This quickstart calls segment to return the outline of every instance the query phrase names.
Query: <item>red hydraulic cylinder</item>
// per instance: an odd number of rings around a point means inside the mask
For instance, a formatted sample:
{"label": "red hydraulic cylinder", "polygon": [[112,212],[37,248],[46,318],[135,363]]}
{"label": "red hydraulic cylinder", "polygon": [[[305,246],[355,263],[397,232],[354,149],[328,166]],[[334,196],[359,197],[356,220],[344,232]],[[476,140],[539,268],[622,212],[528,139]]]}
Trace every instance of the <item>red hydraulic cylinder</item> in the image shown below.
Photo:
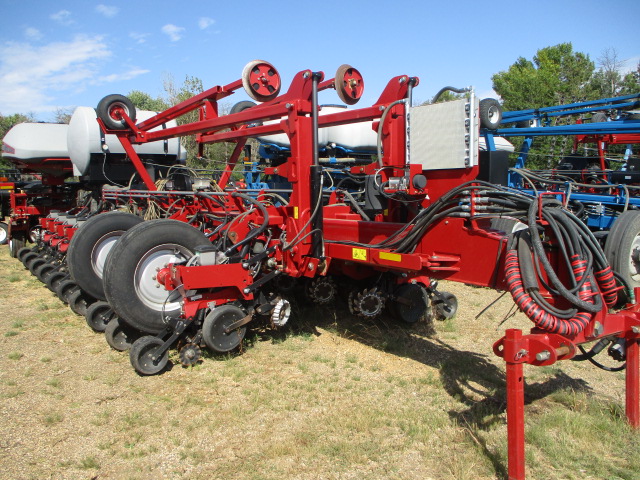
{"label": "red hydraulic cylinder", "polygon": [[523,348],[522,331],[518,329],[509,329],[505,331],[504,350],[504,358],[506,362],[507,413],[508,457],[508,480],[525,480],[525,447],[524,424],[524,389],[523,358],[529,353]]}

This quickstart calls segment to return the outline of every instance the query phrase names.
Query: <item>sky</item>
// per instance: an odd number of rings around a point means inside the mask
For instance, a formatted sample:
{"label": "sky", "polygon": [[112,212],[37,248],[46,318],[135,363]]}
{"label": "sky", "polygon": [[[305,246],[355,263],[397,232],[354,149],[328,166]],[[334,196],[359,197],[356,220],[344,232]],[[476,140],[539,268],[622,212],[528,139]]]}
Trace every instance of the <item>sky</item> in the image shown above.
{"label": "sky", "polygon": [[[256,58],[272,63],[280,73],[284,92],[297,72],[307,69],[324,72],[326,79],[332,78],[340,65],[349,64],[358,69],[364,78],[365,91],[359,105],[372,105],[391,78],[400,75],[418,76],[421,84],[414,89],[414,104],[429,100],[442,86],[474,87],[480,97],[493,96],[491,75],[505,70],[521,56],[531,60],[540,48],[567,42],[596,62],[606,49],[614,49],[629,71],[640,62],[640,0],[516,0],[483,2],[475,0],[398,2],[389,0],[253,1],[184,0],[180,1],[116,0],[93,1],[85,0],[0,0],[0,114],[31,113],[40,121],[52,121],[57,108],[70,111],[76,106],[96,106],[105,95],[141,90],[155,97],[164,94],[163,80],[172,77],[179,86],[188,75],[202,79],[205,88],[228,84],[240,78],[245,65]],[[320,103],[338,103],[335,91],[320,92]],[[230,104],[249,99],[241,90],[228,98]]]}

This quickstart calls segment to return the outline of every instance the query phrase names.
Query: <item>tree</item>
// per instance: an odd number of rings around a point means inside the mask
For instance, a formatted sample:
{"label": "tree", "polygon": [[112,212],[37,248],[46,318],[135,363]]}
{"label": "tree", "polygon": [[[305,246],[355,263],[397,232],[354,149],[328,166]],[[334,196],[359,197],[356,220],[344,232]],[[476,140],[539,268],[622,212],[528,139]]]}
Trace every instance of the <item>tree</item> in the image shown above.
{"label": "tree", "polygon": [[592,95],[588,83],[596,67],[587,54],[573,51],[572,43],[564,43],[554,46],[548,47],[538,50],[532,61],[519,57],[514,64],[510,66],[508,70],[495,74],[492,78],[494,90],[502,97],[505,110],[518,110],[536,107],[538,108],[589,99]]}
{"label": "tree", "polygon": [[127,96],[132,102],[137,109],[149,111],[158,112],[165,110],[169,108],[169,104],[163,98],[159,97],[153,98],[148,94],[144,92],[138,90],[134,90],[129,92]]}
{"label": "tree", "polygon": [[640,61],[636,68],[636,70],[628,73],[622,78],[621,85],[620,94],[623,95],[638,93],[640,92]]}
{"label": "tree", "polygon": [[68,108],[64,108],[58,107],[56,109],[54,117],[55,123],[58,123],[69,124],[70,121],[73,113],[73,110]]}
{"label": "tree", "polygon": [[[596,98],[590,82],[595,69],[594,63],[586,53],[574,52],[571,42],[539,49],[531,61],[521,57],[506,71],[500,72],[492,76],[493,87],[503,100],[504,110],[520,110],[572,103]],[[533,168],[552,167],[556,165],[558,160],[570,152],[571,144],[566,138],[553,137],[546,139],[538,139],[531,152],[529,166]],[[555,116],[556,124],[569,121]]]}

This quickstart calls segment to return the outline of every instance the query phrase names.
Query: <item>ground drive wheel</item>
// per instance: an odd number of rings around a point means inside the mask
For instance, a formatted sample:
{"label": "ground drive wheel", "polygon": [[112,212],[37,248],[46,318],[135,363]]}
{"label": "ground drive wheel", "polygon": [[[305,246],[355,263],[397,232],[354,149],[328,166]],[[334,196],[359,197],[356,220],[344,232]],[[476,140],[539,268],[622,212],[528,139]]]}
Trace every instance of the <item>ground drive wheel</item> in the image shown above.
{"label": "ground drive wheel", "polygon": [[100,118],[108,129],[117,130],[127,129],[127,124],[123,119],[122,114],[126,114],[135,124],[136,118],[136,110],[134,105],[127,97],[116,94],[105,96],[100,102],[96,109],[97,116]]}
{"label": "ground drive wheel", "polygon": [[117,316],[133,327],[145,333],[159,333],[165,329],[164,316],[177,316],[180,311],[180,303],[176,301],[168,302],[169,293],[157,280],[156,275],[170,263],[183,262],[193,256],[194,248],[200,245],[209,245],[210,241],[202,233],[186,223],[165,219],[144,222],[132,228],[124,234],[112,249],[105,265],[103,281],[106,298]]}
{"label": "ground drive wheel", "polygon": [[143,375],[153,375],[158,373],[164,369],[168,362],[168,350],[162,355],[158,357],[156,353],[159,347],[163,345],[164,341],[159,338],[151,336],[144,336],[134,342],[130,350],[130,360],[132,365],[137,372]]}
{"label": "ground drive wheel", "polygon": [[126,231],[144,221],[140,217],[122,212],[111,212],[96,215],[88,220],[84,224],[74,235],[69,245],[67,253],[67,263],[71,276],[82,289],[95,298],[101,300],[106,299],[102,282],[103,271],[107,256],[115,244]]}

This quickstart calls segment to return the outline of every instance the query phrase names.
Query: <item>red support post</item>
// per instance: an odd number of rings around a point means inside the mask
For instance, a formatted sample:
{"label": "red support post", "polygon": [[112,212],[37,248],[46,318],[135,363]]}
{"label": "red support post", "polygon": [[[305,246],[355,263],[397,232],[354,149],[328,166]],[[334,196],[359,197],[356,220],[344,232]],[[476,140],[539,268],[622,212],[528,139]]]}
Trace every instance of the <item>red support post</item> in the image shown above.
{"label": "red support post", "polygon": [[634,338],[630,339],[628,337],[626,345],[626,414],[629,424],[635,428],[640,428],[640,345],[638,340]]}
{"label": "red support post", "polygon": [[525,480],[525,448],[524,425],[524,389],[523,358],[528,354],[523,350],[522,331],[518,329],[509,329],[505,331],[504,350],[504,358],[506,362],[507,413],[508,457],[508,480]]}

